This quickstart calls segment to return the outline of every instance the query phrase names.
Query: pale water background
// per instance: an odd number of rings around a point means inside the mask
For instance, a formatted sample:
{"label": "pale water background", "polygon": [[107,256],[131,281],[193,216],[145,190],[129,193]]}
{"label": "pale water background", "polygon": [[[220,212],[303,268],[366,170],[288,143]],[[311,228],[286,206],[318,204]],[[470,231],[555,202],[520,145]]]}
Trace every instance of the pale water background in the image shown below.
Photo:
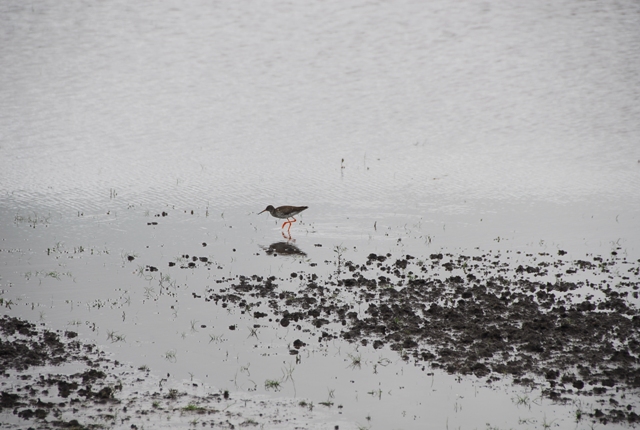
{"label": "pale water background", "polygon": [[[223,314],[210,303],[152,300],[144,286],[163,281],[159,274],[150,280],[135,275],[135,267],[162,264],[183,254],[206,255],[224,267],[224,275],[272,273],[282,275],[334,257],[338,246],[355,259],[373,252],[424,254],[454,250],[567,251],[576,257],[619,249],[632,260],[640,257],[640,4],[634,1],[484,2],[419,1],[231,2],[22,2],[0,3],[0,283],[4,297],[21,303],[6,312],[44,321],[57,328],[81,321],[81,333],[107,345],[106,331],[126,333],[127,342],[108,346],[123,358],[180,377],[196,376],[220,387],[253,357],[252,369],[265,368],[262,378],[279,375],[285,355],[264,364],[254,357],[245,333],[224,333],[228,341],[212,353],[208,335],[220,335],[236,316]],[[483,404],[458,411],[459,394],[443,389],[449,394],[416,401],[401,417],[391,414],[407,402],[386,399],[387,415],[371,417],[372,428],[422,428],[428,415],[436,428],[484,428],[486,421],[498,426],[517,426],[516,412],[493,416]],[[368,385],[355,396],[344,367],[347,344],[316,358],[314,369],[334,369],[336,397],[342,392],[346,419],[367,424],[364,417],[382,406],[363,402]],[[261,247],[282,240],[278,227],[268,215],[255,216],[267,205],[309,205],[290,232],[308,260],[267,258]],[[169,273],[187,298],[215,284],[208,273]],[[296,395],[327,397],[327,389],[312,371],[299,370]],[[190,332],[192,320],[218,331]],[[162,360],[166,350],[179,350],[177,363]],[[285,345],[299,334],[272,334]],[[425,403],[450,400],[447,407],[425,407]],[[391,373],[398,374],[415,372],[398,364]],[[490,401],[513,405],[508,394]],[[224,363],[225,349],[240,358]],[[135,263],[126,263],[126,254],[136,254]],[[56,270],[61,280],[44,275]]]}

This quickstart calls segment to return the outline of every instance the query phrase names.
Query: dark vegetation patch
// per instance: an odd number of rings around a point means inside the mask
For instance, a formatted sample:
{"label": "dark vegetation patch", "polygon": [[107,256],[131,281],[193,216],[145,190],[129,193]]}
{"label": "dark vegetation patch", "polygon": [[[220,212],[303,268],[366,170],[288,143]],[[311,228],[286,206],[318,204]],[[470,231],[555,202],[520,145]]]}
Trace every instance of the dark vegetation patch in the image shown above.
{"label": "dark vegetation patch", "polygon": [[[218,279],[218,285],[207,292],[205,299],[225,307],[233,305],[243,308],[262,308],[256,317],[270,317],[284,327],[305,322],[323,331],[317,342],[338,338],[379,348],[387,344],[406,360],[413,360],[416,364],[442,368],[451,373],[487,378],[488,383],[508,377],[518,384],[535,385],[534,375],[546,396],[559,402],[567,400],[566,394],[613,395],[629,390],[637,392],[640,386],[640,313],[630,300],[638,297],[637,263],[630,263],[614,254],[610,259],[595,257],[590,260],[565,260],[545,254],[523,256],[529,263],[508,264],[498,255],[469,256],[438,253],[419,260],[412,256],[393,258],[391,254],[377,255],[372,253],[361,263],[338,259],[336,273],[323,280],[315,274],[297,273],[296,282],[302,282],[298,291],[281,291],[277,285],[291,283],[291,278],[262,277],[255,275]],[[636,414],[623,401],[615,405],[609,402],[591,417],[602,423],[638,420]],[[613,267],[631,274],[618,279],[609,274]],[[567,279],[577,275],[583,280]]]}
{"label": "dark vegetation patch", "polygon": [[[103,380],[107,375],[102,371],[90,367],[85,371],[70,375],[42,375],[38,376],[26,375],[20,378],[25,387],[7,387],[1,392],[0,410],[8,409],[24,420],[41,420],[40,428],[51,426],[55,428],[87,428],[75,420],[67,421],[61,420],[61,410],[83,401],[89,401],[95,404],[103,404],[113,401],[113,391],[116,387],[103,386]],[[50,331],[33,323],[12,317],[2,316],[0,320],[0,366],[4,377],[9,377],[8,371],[12,369],[21,372],[35,366],[56,365],[75,361],[96,367],[104,361],[95,350],[94,345],[82,343],[77,340],[70,340],[77,338],[77,333],[69,331],[61,332]],[[57,389],[59,397],[71,400],[60,403],[44,402],[40,398],[47,396],[52,389]]]}
{"label": "dark vegetation patch", "polygon": [[9,342],[0,340],[0,368],[6,369],[11,368],[19,370],[25,370],[32,366],[39,366],[47,364],[54,365],[66,362],[72,354],[76,353],[84,347],[77,341],[63,343],[60,338],[61,335],[70,339],[77,337],[77,333],[68,331],[63,334],[47,331],[38,330],[35,324],[20,319],[3,316],[1,322],[0,329],[5,337],[14,337],[13,341]]}
{"label": "dark vegetation patch", "polygon": [[[2,428],[62,429],[145,428],[153,428],[154,422],[159,423],[167,419],[158,413],[164,410],[176,415],[197,414],[199,423],[208,428],[238,428],[223,411],[236,402],[227,391],[201,396],[175,389],[164,389],[156,384],[141,386],[140,391],[147,394],[122,400],[117,395],[122,389],[123,382],[135,386],[143,382],[148,375],[148,370],[135,371],[107,357],[91,344],[82,343],[75,339],[78,335],[73,332],[50,331],[43,327],[17,318],[2,316],[0,320],[0,374],[3,380],[0,389],[0,412],[21,419],[19,428],[3,422]],[[34,366],[55,365],[70,362],[82,362],[87,369],[70,375],[53,374],[51,367],[44,368],[42,373],[23,373]],[[260,414],[259,418],[267,424],[273,422]],[[242,414],[234,414],[233,421],[242,420]],[[186,401],[188,405],[203,405],[196,408],[184,405]],[[247,422],[261,424],[252,419]]]}

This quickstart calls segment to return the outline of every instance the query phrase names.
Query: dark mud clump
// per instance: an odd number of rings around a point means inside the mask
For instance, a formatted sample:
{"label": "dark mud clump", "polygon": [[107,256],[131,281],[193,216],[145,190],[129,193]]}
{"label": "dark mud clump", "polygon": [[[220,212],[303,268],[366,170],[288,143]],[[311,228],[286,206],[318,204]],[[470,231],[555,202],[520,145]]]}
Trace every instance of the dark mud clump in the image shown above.
{"label": "dark mud clump", "polygon": [[[69,357],[78,352],[83,346],[78,342],[69,342],[63,343],[60,338],[60,334],[48,331],[44,332],[37,330],[35,324],[23,320],[4,316],[1,321],[0,329],[4,336],[12,336],[17,337],[11,342],[0,342],[0,367],[4,369],[12,368],[19,370],[25,370],[32,366],[41,366],[47,364],[56,365],[68,361]],[[67,331],[62,335],[71,340],[78,335],[74,332]]]}
{"label": "dark mud clump", "polygon": [[[257,426],[268,427],[289,419],[293,422],[318,419],[310,409],[299,407],[299,400],[255,401],[251,398],[223,391],[206,389],[203,396],[194,381],[173,388],[167,380],[155,377],[146,369],[133,369],[109,358],[92,345],[79,341],[75,332],[57,332],[17,318],[2,316],[0,321],[0,412],[10,422],[3,422],[0,427],[10,429],[63,429],[129,428],[134,429],[164,427],[170,418],[174,428],[192,428],[196,422],[203,427],[230,429]],[[79,369],[71,374],[57,374],[53,366],[70,363]],[[296,347],[302,347],[303,343],[296,343]],[[129,391],[124,395],[123,386]]]}
{"label": "dark mud clump", "polygon": [[[397,259],[390,254],[382,255],[371,254],[361,263],[338,261],[336,273],[323,280],[315,274],[299,273],[286,279],[243,276],[217,280],[220,287],[209,289],[205,299],[226,307],[233,305],[245,309],[254,309],[255,318],[270,318],[283,326],[309,324],[319,330],[318,342],[339,338],[379,348],[387,344],[406,360],[441,368],[453,374],[474,375],[490,383],[508,377],[520,385],[541,385],[544,395],[559,402],[568,401],[567,395],[620,395],[619,400],[603,402],[603,407],[591,415],[600,422],[636,422],[640,419],[624,396],[625,390],[637,391],[640,387],[640,314],[633,301],[638,298],[638,262],[631,263],[613,253],[611,258],[594,257],[589,260],[564,260],[564,250],[557,258],[547,254],[517,256],[520,264],[510,264],[498,255],[465,256],[439,253],[420,259],[407,255]],[[302,283],[298,291],[284,291],[277,287],[294,281]]]}
{"label": "dark mud clump", "polygon": [[[53,366],[75,361],[96,366],[100,360],[89,356],[95,355],[94,346],[90,344],[84,344],[75,339],[78,334],[70,331],[56,332],[46,330],[30,322],[15,318],[4,316],[0,319],[0,330],[2,334],[0,341],[0,367],[3,371],[3,377],[8,378],[10,368],[21,373],[33,367],[48,365]],[[92,391],[91,385],[107,376],[102,372],[91,369],[74,375],[56,375],[42,376],[24,375],[19,378],[26,385],[22,387],[15,387],[13,383],[11,388],[18,388],[13,392],[7,387],[3,387],[0,405],[0,410],[8,409],[13,411],[13,414],[25,420],[39,419],[43,425],[46,421],[45,429],[48,425],[64,428],[85,428],[76,420],[66,421],[60,418],[63,409],[81,401],[77,399],[67,402],[42,402],[41,397],[48,395],[50,390],[57,388],[60,398],[68,398],[72,393],[102,403],[111,398],[111,388],[103,387],[97,392]]]}

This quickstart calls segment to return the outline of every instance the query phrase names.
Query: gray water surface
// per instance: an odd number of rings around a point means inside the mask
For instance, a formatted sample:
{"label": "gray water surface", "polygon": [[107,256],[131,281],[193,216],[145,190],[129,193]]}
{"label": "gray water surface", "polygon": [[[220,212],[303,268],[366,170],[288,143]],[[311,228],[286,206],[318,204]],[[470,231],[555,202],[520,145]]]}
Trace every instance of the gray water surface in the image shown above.
{"label": "gray water surface", "polygon": [[[179,296],[152,306],[161,277],[136,276],[136,268],[200,251],[224,267],[224,275],[284,273],[335,257],[340,248],[349,257],[365,256],[369,252],[422,255],[448,250],[567,251],[576,257],[618,250],[633,259],[640,257],[640,6],[633,1],[561,2],[336,1],[158,2],[4,1],[0,7],[0,207],[2,250],[0,283],[4,296],[21,304],[7,311],[61,327],[80,320],[85,335],[104,344],[107,330],[127,333],[127,346],[111,345],[124,359],[138,361],[143,350],[152,369],[188,378],[191,371],[219,386],[247,363],[241,358],[222,364],[217,378],[202,364],[212,360],[208,332],[185,349],[177,345],[195,319],[220,328],[233,318]],[[379,428],[419,428],[429,414],[436,429],[455,422],[465,428],[483,427],[486,419],[506,427],[517,424],[517,407],[498,421],[482,403],[459,413],[457,393],[450,391],[440,406],[417,419],[376,417]],[[275,260],[262,251],[281,240],[280,224],[261,211],[267,205],[309,205],[291,230],[292,239],[307,257]],[[181,272],[168,279],[199,294],[213,284],[213,275]],[[347,376],[338,385],[352,397],[343,400],[348,418],[366,425],[365,415],[380,406],[356,406]],[[342,375],[347,346],[316,354],[317,363]],[[243,333],[228,339],[240,358],[254,349]],[[326,397],[325,387],[314,385],[314,374],[299,372],[311,387],[294,394]],[[427,401],[414,394],[409,408],[419,416]],[[282,360],[278,358],[263,367],[279,376]],[[509,402],[510,395],[486,395],[490,404]],[[163,353],[181,350],[177,364],[162,359]],[[290,335],[276,332],[274,343],[286,345]],[[388,401],[389,411],[405,403]],[[125,256],[135,254],[136,262],[128,265]],[[341,357],[332,365],[322,357]],[[390,374],[404,371],[401,363]]]}

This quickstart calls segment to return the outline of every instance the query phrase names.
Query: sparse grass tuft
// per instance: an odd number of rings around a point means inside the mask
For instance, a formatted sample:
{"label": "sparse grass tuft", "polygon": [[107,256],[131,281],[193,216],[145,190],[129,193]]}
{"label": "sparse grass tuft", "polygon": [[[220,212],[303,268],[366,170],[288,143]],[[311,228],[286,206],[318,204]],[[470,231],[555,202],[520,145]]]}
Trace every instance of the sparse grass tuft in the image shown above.
{"label": "sparse grass tuft", "polygon": [[111,343],[122,342],[126,342],[126,335],[120,334],[114,331],[111,331],[107,330],[107,340],[111,340]]}
{"label": "sparse grass tuft", "polygon": [[223,335],[215,335],[209,334],[210,339],[209,342],[209,343],[213,342],[217,343],[225,341],[224,340],[222,336]]}
{"label": "sparse grass tuft", "polygon": [[551,428],[552,424],[556,421],[556,419],[552,420],[553,421],[547,422],[546,414],[543,419],[543,421],[542,425],[544,429],[548,429]]}
{"label": "sparse grass tuft", "polygon": [[530,400],[529,396],[525,395],[525,396],[516,395],[516,399],[513,401],[517,404],[516,405],[520,406],[521,405],[530,408],[530,404],[531,400]]}
{"label": "sparse grass tuft", "polygon": [[5,300],[4,298],[0,298],[0,307],[5,307],[9,309],[15,304],[12,300]]}
{"label": "sparse grass tuft", "polygon": [[265,382],[265,389],[268,390],[272,389],[276,391],[279,391],[281,387],[281,385],[280,381],[276,380],[267,379]]}
{"label": "sparse grass tuft", "polygon": [[15,215],[14,220],[15,224],[24,223],[29,224],[30,227],[35,228],[40,224],[49,224],[50,215],[46,216],[41,216],[34,213],[33,216],[31,215],[26,216],[18,214]]}
{"label": "sparse grass tuft", "polygon": [[351,362],[349,366],[349,367],[353,369],[357,368],[361,368],[362,360],[360,353],[356,355],[352,354],[348,354],[349,359],[350,357]]}
{"label": "sparse grass tuft", "polygon": [[206,408],[197,405],[193,403],[189,403],[188,405],[182,408],[183,411],[188,412],[205,412],[206,410]]}
{"label": "sparse grass tuft", "polygon": [[177,361],[177,355],[176,357],[177,352],[174,348],[173,350],[166,351],[164,356],[166,360],[171,362],[174,363]]}

